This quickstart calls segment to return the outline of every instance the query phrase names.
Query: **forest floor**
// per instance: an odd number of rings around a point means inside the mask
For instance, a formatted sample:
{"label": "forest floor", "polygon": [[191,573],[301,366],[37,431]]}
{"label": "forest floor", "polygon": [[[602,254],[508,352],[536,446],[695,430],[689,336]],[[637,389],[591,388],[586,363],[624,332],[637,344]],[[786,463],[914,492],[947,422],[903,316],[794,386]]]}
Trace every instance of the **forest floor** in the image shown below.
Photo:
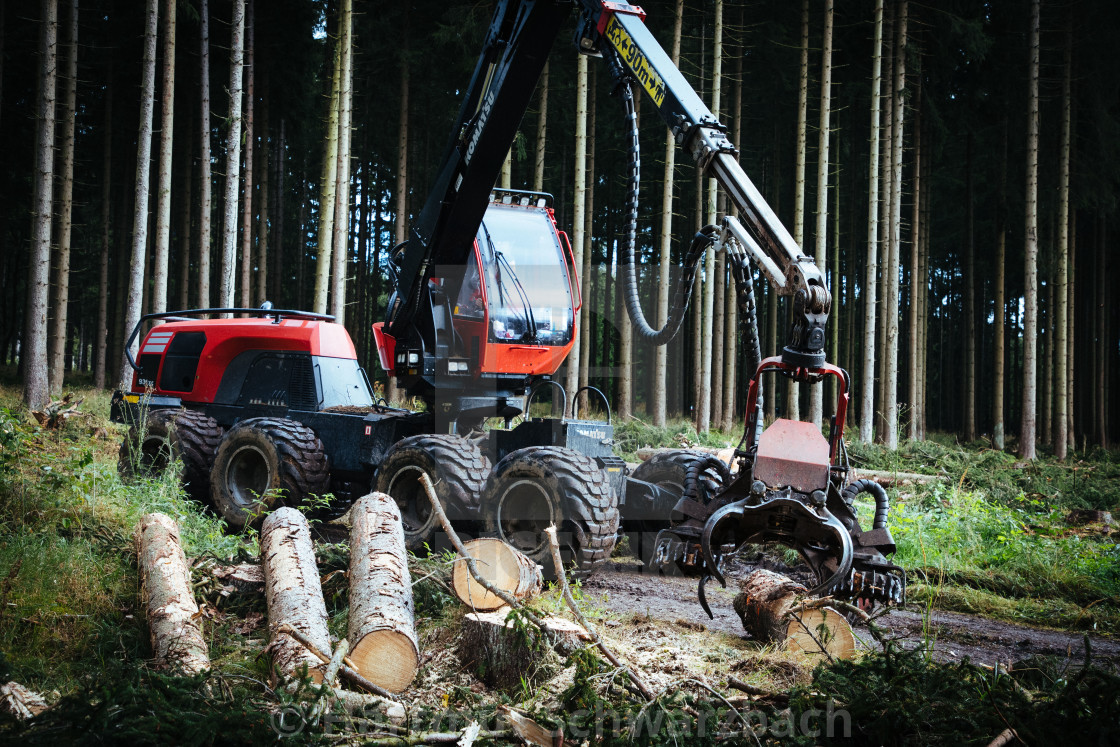
{"label": "forest floor", "polygon": [[[736,578],[746,575],[748,563],[732,564],[730,588],[707,587],[715,619],[710,621],[697,602],[695,579],[645,574],[625,551],[573,589],[581,609],[611,647],[660,694],[653,702],[637,701],[616,684],[622,675],[589,651],[560,662],[508,691],[491,690],[458,656],[459,627],[465,612],[446,591],[448,557],[413,558],[414,584],[423,665],[413,685],[399,697],[409,707],[409,729],[462,729],[472,720],[501,729],[497,708],[510,705],[573,740],[646,744],[710,744],[714,734],[704,734],[704,714],[732,702],[748,715],[771,720],[769,729],[754,729],[749,743],[819,743],[830,740],[789,725],[840,704],[857,744],[984,743],[1012,725],[1028,743],[1054,743],[1076,726],[1089,742],[1120,740],[1120,548],[1114,524],[1074,525],[1067,520],[1071,507],[1120,511],[1120,454],[1099,451],[1059,464],[1045,457],[1030,466],[979,444],[962,446],[939,439],[903,447],[897,452],[852,445],[856,468],[930,473],[933,482],[892,487],[892,531],[899,548],[894,560],[910,571],[910,604],[876,619],[881,632],[856,628],[865,652],[853,661],[831,662],[762,645],[747,638],[731,606]],[[268,687],[266,606],[259,592],[226,594],[207,569],[216,564],[257,563],[256,534],[230,535],[215,517],[182,495],[174,476],[128,485],[118,480],[115,455],[124,431],[106,421],[108,395],[84,390],[75,414],[56,430],[41,428],[17,405],[18,391],[0,387],[0,684],[12,680],[45,694],[51,709],[26,724],[0,716],[0,737],[31,745],[100,742],[162,744],[169,733],[181,744],[261,744],[281,737],[276,716],[304,706],[316,696],[312,688],[291,693]],[[141,515],[158,509],[179,521],[204,619],[214,670],[194,680],[181,680],[153,671],[130,533]],[[345,636],[347,546],[320,541],[316,547],[333,636]],[[659,432],[635,422],[619,428],[624,457],[644,446],[722,445],[733,436],[698,436],[682,423]],[[322,723],[300,723],[298,742],[363,743],[362,734],[329,734]],[[554,589],[534,603],[541,613],[568,614]],[[748,700],[729,685],[733,676],[766,693]],[[624,725],[602,733],[603,712]],[[780,553],[767,563],[794,562]],[[731,729],[732,743],[747,736]]]}

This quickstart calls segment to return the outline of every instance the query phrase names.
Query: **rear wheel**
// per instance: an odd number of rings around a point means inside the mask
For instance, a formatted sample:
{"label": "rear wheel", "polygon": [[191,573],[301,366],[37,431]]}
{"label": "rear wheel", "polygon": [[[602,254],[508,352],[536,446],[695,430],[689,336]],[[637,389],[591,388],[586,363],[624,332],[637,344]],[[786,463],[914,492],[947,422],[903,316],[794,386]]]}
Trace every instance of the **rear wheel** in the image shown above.
{"label": "rear wheel", "polygon": [[479,500],[490,465],[475,443],[457,435],[422,435],[402,439],[388,451],[378,471],[376,489],[391,496],[400,508],[406,543],[409,550],[418,551],[431,544],[440,527],[420,478],[427,473],[449,519],[459,523],[479,520]]}
{"label": "rear wheel", "polygon": [[293,420],[266,418],[255,418],[240,422],[228,431],[219,446],[211,473],[211,495],[215,507],[232,528],[239,529],[247,524],[259,522],[265,512],[278,505],[298,505],[310,496],[327,492],[329,485],[328,463],[321,442],[311,429]]}
{"label": "rear wheel", "polygon": [[611,489],[605,473],[593,459],[570,449],[557,447],[529,447],[512,452],[499,462],[488,479],[483,494],[482,510],[487,531],[513,546],[543,567],[546,578],[555,578],[555,570],[545,529],[552,524],[557,527],[562,559],[582,575],[589,574],[595,565],[608,559],[615,543],[619,520],[617,497]]}
{"label": "rear wheel", "polygon": [[164,472],[174,459],[179,458],[183,464],[182,483],[189,496],[205,504],[209,503],[210,492],[209,477],[211,465],[222,436],[222,429],[213,418],[192,410],[157,409],[150,412],[145,421],[143,439],[135,425],[130,431],[119,451],[118,470],[122,478],[127,480],[139,476],[155,476]]}
{"label": "rear wheel", "polygon": [[[653,560],[654,545],[659,530],[673,527],[690,519],[687,515],[675,515],[673,510],[680,498],[687,497],[703,506],[707,506],[727,481],[728,475],[726,466],[715,457],[708,453],[685,450],[660,451],[637,467],[631,476],[635,479],[653,484],[671,493],[673,497],[650,508],[649,514],[627,522],[635,530],[628,533],[634,555],[647,565]],[[691,568],[678,564],[683,572],[690,573]]]}

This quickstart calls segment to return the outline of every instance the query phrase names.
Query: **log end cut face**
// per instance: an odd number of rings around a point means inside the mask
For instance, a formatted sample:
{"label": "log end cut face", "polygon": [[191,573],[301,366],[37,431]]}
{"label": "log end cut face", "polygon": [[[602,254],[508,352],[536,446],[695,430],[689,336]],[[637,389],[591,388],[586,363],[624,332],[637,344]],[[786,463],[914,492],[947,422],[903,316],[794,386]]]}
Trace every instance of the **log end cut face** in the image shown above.
{"label": "log end cut face", "polygon": [[[464,549],[474,558],[478,572],[487,582],[519,599],[539,592],[542,583],[540,571],[537,565],[504,542],[494,538],[481,538],[467,542]],[[472,609],[479,611],[489,611],[498,609],[506,604],[504,600],[488,590],[471,576],[465,559],[460,558],[455,561],[452,576],[453,588],[457,597]]]}
{"label": "log end cut face", "polygon": [[382,629],[369,632],[359,640],[350,653],[350,659],[355,663],[357,671],[371,681],[391,692],[396,693],[404,691],[412,682],[418,669],[419,653],[415,640],[406,633],[391,629]]}
{"label": "log end cut face", "polygon": [[827,488],[830,468],[829,445],[819,429],[813,423],[778,419],[761,434],[754,464],[754,477],[770,487],[789,486],[799,492],[806,493]]}

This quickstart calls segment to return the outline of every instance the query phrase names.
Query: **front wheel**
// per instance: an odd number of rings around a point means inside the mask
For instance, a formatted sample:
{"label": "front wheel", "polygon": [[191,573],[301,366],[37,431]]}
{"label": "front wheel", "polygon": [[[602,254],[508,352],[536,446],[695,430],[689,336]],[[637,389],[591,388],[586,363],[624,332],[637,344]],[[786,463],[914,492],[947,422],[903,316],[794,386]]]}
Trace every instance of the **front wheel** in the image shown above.
{"label": "front wheel", "polygon": [[604,472],[593,459],[570,449],[558,447],[529,447],[512,452],[499,462],[488,479],[483,493],[482,510],[487,532],[510,544],[543,567],[546,578],[555,578],[556,574],[546,530],[551,524],[557,527],[562,559],[581,575],[588,575],[596,565],[608,559],[614,546],[619,523],[618,499],[612,490]]}
{"label": "front wheel", "polygon": [[235,529],[259,522],[265,512],[277,505],[298,505],[309,496],[327,492],[329,484],[328,463],[321,442],[311,429],[294,420],[267,418],[253,418],[238,423],[227,432],[218,448],[211,474],[211,495],[215,507],[230,526]]}

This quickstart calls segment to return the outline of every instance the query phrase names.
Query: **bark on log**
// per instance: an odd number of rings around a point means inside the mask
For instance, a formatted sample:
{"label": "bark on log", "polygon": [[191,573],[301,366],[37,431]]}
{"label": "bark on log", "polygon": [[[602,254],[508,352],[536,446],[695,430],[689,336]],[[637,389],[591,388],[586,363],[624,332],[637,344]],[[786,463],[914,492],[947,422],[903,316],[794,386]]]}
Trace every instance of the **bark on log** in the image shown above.
{"label": "bark on log", "polygon": [[158,513],[144,515],[138,525],[135,534],[143,596],[146,600],[152,647],[157,667],[176,670],[185,675],[193,675],[210,668],[207,644],[198,623],[198,606],[193,597],[189,567],[182,549],[177,524],[168,516]]}
{"label": "bark on log", "polygon": [[[560,669],[561,660],[541,637],[540,629],[530,626],[515,626],[513,620],[508,620],[509,608],[494,611],[468,613],[463,619],[458,648],[458,654],[461,662],[472,669],[484,683],[502,690],[516,689],[523,679],[530,683],[543,681]],[[589,642],[592,637],[580,626],[563,618],[549,617],[541,620],[555,645],[555,651],[565,657]]]}
{"label": "bark on log", "polygon": [[384,493],[374,492],[360,499],[352,509],[350,579],[349,639],[354,642],[350,657],[359,673],[390,692],[402,692],[413,681],[419,664],[419,649],[415,628],[412,591],[403,530],[399,509],[394,500]]}
{"label": "bark on log", "polygon": [[908,483],[926,484],[946,481],[946,475],[934,475],[906,472],[860,469],[853,472],[852,481],[865,478],[870,479],[885,487],[893,487]]}
{"label": "bark on log", "polygon": [[[536,563],[503,541],[495,538],[480,538],[464,543],[464,549],[475,559],[480,574],[491,584],[501,589],[520,601],[539,594],[542,584],[541,570]],[[465,559],[461,558],[455,561],[452,573],[452,587],[459,600],[476,611],[492,611],[506,605],[505,601],[485,588],[471,577]]]}
{"label": "bark on log", "polygon": [[734,599],[734,607],[741,619],[744,627],[755,639],[784,645],[791,650],[801,650],[810,653],[824,653],[837,658],[849,658],[855,652],[854,639],[850,626],[841,614],[829,608],[797,609],[797,603],[807,593],[807,589],[786,576],[766,570],[753,571],[741,584],[741,593]]}
{"label": "bark on log", "polygon": [[321,651],[332,650],[327,624],[327,614],[308,524],[303,514],[291,507],[282,507],[268,516],[263,523],[261,533],[261,563],[264,571],[265,591],[271,642],[266,650],[272,661],[274,685],[280,678],[296,676],[304,665],[315,683],[321,682],[325,665],[302,644],[280,628],[286,625],[299,631]]}

